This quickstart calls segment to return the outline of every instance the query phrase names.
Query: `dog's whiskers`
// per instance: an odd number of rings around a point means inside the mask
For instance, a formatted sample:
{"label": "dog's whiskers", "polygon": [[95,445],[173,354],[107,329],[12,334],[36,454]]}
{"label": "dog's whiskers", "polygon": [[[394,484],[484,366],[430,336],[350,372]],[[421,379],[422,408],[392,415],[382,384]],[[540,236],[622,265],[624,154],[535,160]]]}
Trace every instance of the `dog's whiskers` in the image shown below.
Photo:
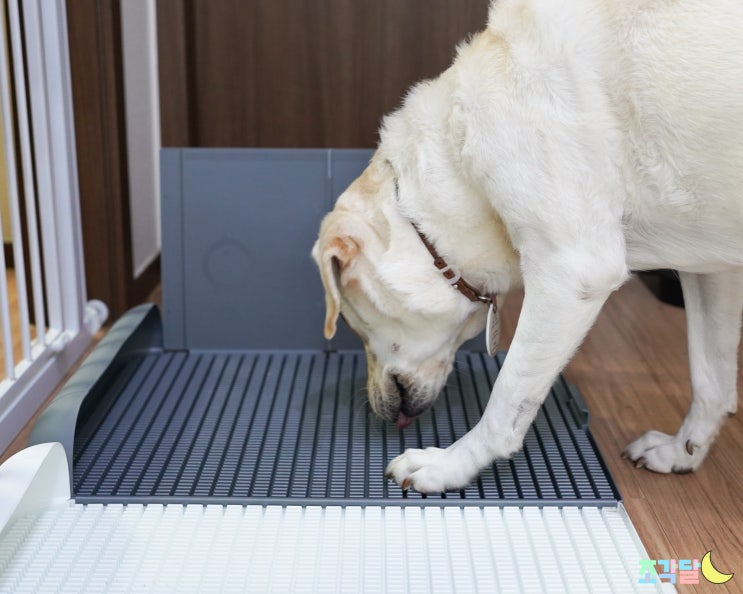
{"label": "dog's whiskers", "polygon": [[369,408],[369,404],[368,399],[365,395],[362,397],[358,397],[366,391],[365,387],[356,391],[352,396],[352,413],[354,417],[358,414],[362,412],[366,412]]}

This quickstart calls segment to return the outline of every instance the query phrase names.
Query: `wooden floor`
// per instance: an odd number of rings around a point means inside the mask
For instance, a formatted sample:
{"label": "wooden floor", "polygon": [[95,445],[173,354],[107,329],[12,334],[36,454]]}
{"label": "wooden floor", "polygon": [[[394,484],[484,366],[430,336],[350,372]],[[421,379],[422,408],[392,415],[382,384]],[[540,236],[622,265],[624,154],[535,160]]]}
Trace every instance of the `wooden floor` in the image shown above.
{"label": "wooden floor", "polygon": [[[680,592],[743,593],[743,411],[727,421],[702,468],[695,473],[684,475],[660,475],[637,469],[619,456],[626,444],[649,429],[675,433],[688,407],[690,399],[685,332],[685,319],[683,310],[659,302],[638,279],[633,279],[610,298],[591,333],[564,373],[567,379],[579,388],[590,409],[590,428],[617,483],[632,521],[652,559],[699,559],[711,549],[715,565],[722,571],[740,573],[727,584],[712,586],[700,576],[700,586],[677,586]],[[521,301],[520,295],[510,296],[502,312],[502,346],[507,346],[515,328]],[[22,438],[15,442],[0,460],[24,446]],[[739,375],[739,392],[743,392],[743,383]],[[159,301],[157,292],[152,299]]]}

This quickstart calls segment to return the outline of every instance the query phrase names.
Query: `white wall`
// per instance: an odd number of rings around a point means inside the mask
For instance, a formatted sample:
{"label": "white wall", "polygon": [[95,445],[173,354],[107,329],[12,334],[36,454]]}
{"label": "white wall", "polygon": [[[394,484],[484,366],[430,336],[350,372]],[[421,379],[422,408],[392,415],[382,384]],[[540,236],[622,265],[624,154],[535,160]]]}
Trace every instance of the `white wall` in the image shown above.
{"label": "white wall", "polygon": [[121,3],[122,30],[130,196],[131,232],[133,255],[133,277],[138,277],[158,255],[161,247],[160,224],[160,202],[159,150],[161,145],[156,14],[156,0],[126,0]]}

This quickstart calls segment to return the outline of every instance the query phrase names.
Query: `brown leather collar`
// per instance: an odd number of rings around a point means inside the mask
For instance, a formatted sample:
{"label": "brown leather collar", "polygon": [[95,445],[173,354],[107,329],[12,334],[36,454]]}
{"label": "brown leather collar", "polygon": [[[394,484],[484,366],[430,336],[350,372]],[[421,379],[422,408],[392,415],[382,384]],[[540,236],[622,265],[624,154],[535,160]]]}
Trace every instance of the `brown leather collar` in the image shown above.
{"label": "brown leather collar", "polygon": [[435,248],[420,230],[416,224],[412,223],[421,240],[433,258],[433,262],[436,267],[453,287],[468,299],[473,302],[481,302],[496,307],[496,295],[483,295],[475,288],[463,279],[457,270],[450,266],[438,253]]}

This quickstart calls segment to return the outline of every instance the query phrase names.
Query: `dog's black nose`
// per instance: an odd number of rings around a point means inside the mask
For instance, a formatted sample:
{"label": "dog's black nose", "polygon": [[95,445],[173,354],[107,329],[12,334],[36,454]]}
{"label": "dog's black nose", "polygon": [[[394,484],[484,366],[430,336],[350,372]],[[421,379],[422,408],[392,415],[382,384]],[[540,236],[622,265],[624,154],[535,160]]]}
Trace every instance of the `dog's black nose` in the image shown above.
{"label": "dog's black nose", "polygon": [[401,400],[401,402],[405,402],[408,395],[408,389],[403,383],[398,375],[394,374],[393,373],[392,378],[397,390]]}
{"label": "dog's black nose", "polygon": [[421,398],[421,394],[405,380],[405,378],[393,373],[392,378],[398,392],[400,399],[400,412],[411,419],[413,419],[418,416],[430,406],[425,400]]}

